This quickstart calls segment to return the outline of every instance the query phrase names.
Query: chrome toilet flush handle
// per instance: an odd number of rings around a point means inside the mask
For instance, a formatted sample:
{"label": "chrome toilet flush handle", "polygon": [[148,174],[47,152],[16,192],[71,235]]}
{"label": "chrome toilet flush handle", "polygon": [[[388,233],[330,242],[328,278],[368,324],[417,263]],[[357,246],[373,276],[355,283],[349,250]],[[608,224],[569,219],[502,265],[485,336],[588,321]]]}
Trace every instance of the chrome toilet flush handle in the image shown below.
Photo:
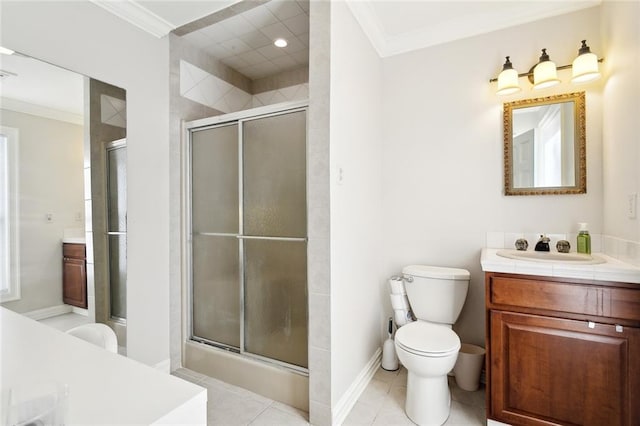
{"label": "chrome toilet flush handle", "polygon": [[412,283],[413,281],[413,276],[407,275],[409,276],[403,276],[403,281],[405,281],[409,283]]}

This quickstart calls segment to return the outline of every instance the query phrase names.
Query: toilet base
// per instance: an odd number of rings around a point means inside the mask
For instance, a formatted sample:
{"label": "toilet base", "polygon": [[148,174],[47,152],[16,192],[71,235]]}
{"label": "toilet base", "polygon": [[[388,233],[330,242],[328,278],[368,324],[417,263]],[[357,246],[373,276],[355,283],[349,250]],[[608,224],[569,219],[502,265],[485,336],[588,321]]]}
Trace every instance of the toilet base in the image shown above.
{"label": "toilet base", "polygon": [[415,423],[420,426],[439,426],[445,423],[450,414],[451,398],[446,374],[438,377],[420,377],[408,371],[407,386],[407,392],[405,408],[407,416]]}

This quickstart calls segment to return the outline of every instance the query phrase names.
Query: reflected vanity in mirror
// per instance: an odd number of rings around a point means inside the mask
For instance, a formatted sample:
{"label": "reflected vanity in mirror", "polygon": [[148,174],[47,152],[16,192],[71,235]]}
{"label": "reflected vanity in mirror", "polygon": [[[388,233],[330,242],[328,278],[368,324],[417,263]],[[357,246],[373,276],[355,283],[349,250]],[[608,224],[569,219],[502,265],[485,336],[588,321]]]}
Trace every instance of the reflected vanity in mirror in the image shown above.
{"label": "reflected vanity in mirror", "polygon": [[504,129],[504,173],[505,195],[586,194],[586,171],[585,92],[580,92],[504,103],[503,121]]}

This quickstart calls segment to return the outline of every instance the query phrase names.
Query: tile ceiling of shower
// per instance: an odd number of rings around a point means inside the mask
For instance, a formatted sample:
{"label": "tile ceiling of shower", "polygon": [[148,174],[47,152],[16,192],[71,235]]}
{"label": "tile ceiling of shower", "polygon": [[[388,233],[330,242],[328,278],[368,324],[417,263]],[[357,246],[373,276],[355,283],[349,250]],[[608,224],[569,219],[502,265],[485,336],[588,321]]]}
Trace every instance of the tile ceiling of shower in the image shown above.
{"label": "tile ceiling of shower", "polygon": [[[309,0],[273,0],[245,12],[183,36],[194,45],[251,79],[259,79],[308,64],[309,50]],[[272,43],[278,38],[285,38],[289,44],[284,48],[278,48]]]}

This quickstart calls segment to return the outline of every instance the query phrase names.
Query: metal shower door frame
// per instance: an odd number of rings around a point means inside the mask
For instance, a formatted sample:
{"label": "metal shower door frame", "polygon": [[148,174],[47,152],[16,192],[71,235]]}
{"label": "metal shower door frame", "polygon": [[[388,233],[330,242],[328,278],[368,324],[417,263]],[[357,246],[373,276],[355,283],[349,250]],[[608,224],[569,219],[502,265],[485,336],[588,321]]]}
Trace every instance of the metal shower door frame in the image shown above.
{"label": "metal shower door frame", "polygon": [[[205,344],[292,370],[299,373],[308,374],[308,368],[288,363],[245,351],[245,300],[244,296],[245,280],[244,241],[253,239],[279,241],[308,242],[308,222],[307,224],[307,237],[274,237],[248,236],[244,235],[244,215],[243,202],[244,184],[243,180],[244,168],[244,145],[243,124],[250,121],[303,111],[308,113],[308,101],[302,102],[289,102],[232,113],[184,123],[185,140],[187,141],[186,158],[185,188],[186,192],[186,210],[184,218],[185,225],[186,245],[185,249],[187,275],[186,310],[187,308],[186,323],[187,339],[193,341]],[[232,125],[238,124],[238,234],[226,233],[196,233],[203,236],[231,237],[235,236],[239,242],[238,255],[239,257],[240,348],[202,338],[194,335],[193,320],[193,256],[192,199],[192,135],[193,131],[199,131]],[[308,173],[308,139],[305,137],[305,169]],[[308,181],[307,184],[307,194],[305,202],[308,210]],[[308,130],[308,119],[306,125]]]}

